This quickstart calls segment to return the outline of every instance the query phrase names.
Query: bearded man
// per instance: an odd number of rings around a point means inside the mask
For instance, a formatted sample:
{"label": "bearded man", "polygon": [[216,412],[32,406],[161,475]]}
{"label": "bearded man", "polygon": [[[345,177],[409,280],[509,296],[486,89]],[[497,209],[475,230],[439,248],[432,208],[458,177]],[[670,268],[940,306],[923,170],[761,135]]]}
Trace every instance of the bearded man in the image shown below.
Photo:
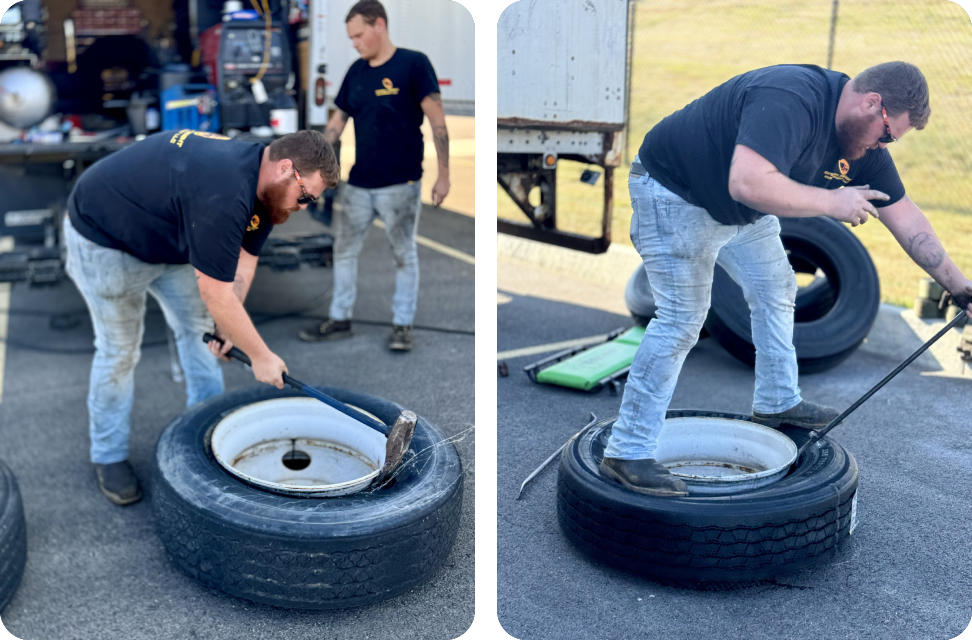
{"label": "bearded man", "polygon": [[[300,131],[265,144],[237,141],[218,135],[184,129],[155,134],[96,163],[81,175],[70,196],[64,226],[68,273],[87,303],[96,337],[88,397],[90,454],[102,493],[116,505],[132,504],[142,498],[138,480],[128,460],[130,416],[134,393],[134,370],[140,356],[147,293],[157,300],[174,335],[187,387],[187,407],[223,393],[223,378],[217,359],[229,360],[226,354],[235,343],[250,356],[255,379],[282,388],[286,365],[264,342],[242,306],[256,270],[259,251],[274,225],[284,223],[292,212],[305,207],[340,180],[339,165],[331,146],[320,132]],[[221,342],[204,343],[201,335],[215,329]]]}
{"label": "bearded man", "polygon": [[797,360],[792,341],[796,280],[781,241],[778,217],[826,216],[856,226],[875,216],[887,227],[911,258],[953,295],[956,304],[972,313],[972,284],[948,256],[926,217],[907,195],[887,148],[913,128],[923,130],[930,115],[928,86],[918,67],[904,62],[888,62],[867,69],[855,77],[809,65],[783,65],[755,70],[735,77],[657,124],[646,136],[630,169],[629,188],[633,210],[630,237],[643,259],[657,307],[631,367],[618,418],[604,452],[601,471],[630,489],[652,495],[687,495],[686,485],[653,459],[657,440],[685,357],[697,340],[709,307],[714,265],[719,263],[742,288],[750,306],[756,354],[753,420],[772,427],[789,424],[810,429],[822,428],[838,415],[838,411],[803,400],[797,381]]}

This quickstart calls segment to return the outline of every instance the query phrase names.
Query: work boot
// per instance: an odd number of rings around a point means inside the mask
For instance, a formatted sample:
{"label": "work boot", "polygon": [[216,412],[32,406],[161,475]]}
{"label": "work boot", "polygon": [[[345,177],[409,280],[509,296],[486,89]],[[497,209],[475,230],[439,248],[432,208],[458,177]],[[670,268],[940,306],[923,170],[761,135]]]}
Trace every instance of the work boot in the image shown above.
{"label": "work boot", "polygon": [[672,475],[668,470],[654,459],[641,459],[629,460],[605,457],[599,467],[602,474],[619,482],[627,488],[640,493],[656,496],[688,496],[687,485],[681,480]]}
{"label": "work boot", "polygon": [[128,461],[124,461],[108,464],[94,464],[100,490],[113,503],[119,505],[127,505],[139,501],[142,497],[138,479],[135,475],[131,465]]}
{"label": "work boot", "polygon": [[794,407],[783,412],[772,414],[761,414],[754,411],[752,415],[753,422],[778,429],[783,424],[815,430],[825,427],[841,413],[835,409],[820,405],[804,400]]}
{"label": "work boot", "polygon": [[389,349],[395,351],[410,351],[412,348],[412,338],[411,333],[412,329],[412,325],[393,325],[393,329],[388,342]]}
{"label": "work boot", "polygon": [[350,320],[335,320],[327,318],[318,327],[308,330],[300,330],[299,335],[300,339],[309,342],[314,342],[335,340],[349,338],[354,335]]}

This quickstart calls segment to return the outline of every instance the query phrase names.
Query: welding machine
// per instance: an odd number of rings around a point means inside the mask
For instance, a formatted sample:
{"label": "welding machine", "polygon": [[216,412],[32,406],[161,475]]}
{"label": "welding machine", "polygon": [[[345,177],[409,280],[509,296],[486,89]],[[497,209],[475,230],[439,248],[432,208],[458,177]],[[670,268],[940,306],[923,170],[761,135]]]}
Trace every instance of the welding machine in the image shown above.
{"label": "welding machine", "polygon": [[[224,129],[233,128],[239,129],[269,125],[269,111],[274,104],[280,101],[294,85],[294,76],[287,38],[279,26],[271,25],[269,30],[262,20],[232,20],[222,24],[216,73],[218,96]],[[259,80],[264,90],[254,84],[251,79]]]}

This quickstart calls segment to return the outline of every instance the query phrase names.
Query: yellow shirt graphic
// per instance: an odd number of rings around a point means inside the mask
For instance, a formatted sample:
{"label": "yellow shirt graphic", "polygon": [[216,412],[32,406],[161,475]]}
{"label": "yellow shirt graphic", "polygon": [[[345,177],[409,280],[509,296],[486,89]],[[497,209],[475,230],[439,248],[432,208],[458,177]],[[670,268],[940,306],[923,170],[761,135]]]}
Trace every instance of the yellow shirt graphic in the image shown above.
{"label": "yellow shirt graphic", "polygon": [[375,90],[375,96],[397,95],[401,88],[395,88],[391,79],[387,78],[383,78],[382,83],[384,89]]}

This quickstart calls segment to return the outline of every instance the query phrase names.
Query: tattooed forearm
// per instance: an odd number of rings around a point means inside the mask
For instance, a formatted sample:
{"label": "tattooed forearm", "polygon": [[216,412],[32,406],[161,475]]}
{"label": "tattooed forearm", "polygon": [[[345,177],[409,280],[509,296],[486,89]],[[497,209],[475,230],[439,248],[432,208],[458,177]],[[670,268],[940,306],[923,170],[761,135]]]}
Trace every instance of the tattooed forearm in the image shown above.
{"label": "tattooed forearm", "polygon": [[449,134],[445,125],[433,127],[433,136],[439,161],[443,167],[449,168]]}
{"label": "tattooed forearm", "polygon": [[233,284],[233,291],[237,298],[242,302],[244,301],[246,293],[246,284],[245,280],[242,275],[236,274]]}
{"label": "tattooed forearm", "polygon": [[936,269],[943,263],[945,256],[945,251],[938,239],[926,232],[921,232],[908,239],[907,251],[917,265],[926,270]]}
{"label": "tattooed forearm", "polygon": [[340,132],[335,128],[331,127],[326,127],[324,134],[326,139],[332,146],[336,143],[340,136]]}

